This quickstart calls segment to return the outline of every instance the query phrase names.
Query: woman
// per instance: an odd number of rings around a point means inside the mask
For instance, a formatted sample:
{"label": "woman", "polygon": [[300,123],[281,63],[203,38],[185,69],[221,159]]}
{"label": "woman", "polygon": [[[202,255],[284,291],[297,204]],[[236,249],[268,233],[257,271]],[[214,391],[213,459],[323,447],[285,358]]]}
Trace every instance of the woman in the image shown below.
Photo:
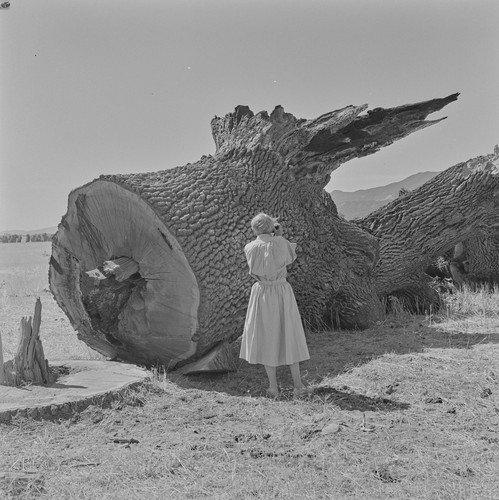
{"label": "woman", "polygon": [[279,395],[276,372],[277,366],[289,365],[296,394],[304,392],[305,387],[301,379],[299,362],[310,358],[300,315],[291,285],[286,281],[287,271],[286,267],[296,259],[296,244],[288,242],[282,235],[282,227],[277,224],[277,220],[264,213],[260,213],[253,218],[250,225],[257,238],[244,247],[250,275],[257,280],[252,287],[246,317],[240,353],[240,357],[252,364],[263,364],[269,380],[268,396],[275,397]]}

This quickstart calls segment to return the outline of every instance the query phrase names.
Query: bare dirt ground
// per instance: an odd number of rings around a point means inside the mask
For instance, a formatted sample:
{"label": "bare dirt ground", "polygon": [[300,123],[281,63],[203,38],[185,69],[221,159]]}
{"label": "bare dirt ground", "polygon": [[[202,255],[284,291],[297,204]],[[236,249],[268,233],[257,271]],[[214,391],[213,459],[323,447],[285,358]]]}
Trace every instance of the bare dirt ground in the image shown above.
{"label": "bare dirt ground", "polygon": [[[151,372],[151,382],[107,406],[92,406],[68,418],[54,421],[17,418],[9,425],[0,425],[0,494],[7,498],[96,499],[188,498],[241,499],[251,498],[314,499],[499,499],[499,344],[499,321],[496,316],[478,322],[476,317],[449,328],[449,321],[399,314],[364,332],[333,331],[307,332],[311,359],[302,364],[304,377],[312,391],[308,397],[293,399],[289,372],[279,368],[282,396],[277,401],[266,398],[264,369],[240,361],[237,373],[183,377],[175,373]],[[58,306],[50,301],[45,282],[41,285],[43,309],[41,334],[47,357],[60,358],[57,348],[80,355],[85,352]],[[2,338],[14,336],[21,315],[31,315],[35,299],[27,279],[26,288],[13,297],[11,280],[0,274]]]}

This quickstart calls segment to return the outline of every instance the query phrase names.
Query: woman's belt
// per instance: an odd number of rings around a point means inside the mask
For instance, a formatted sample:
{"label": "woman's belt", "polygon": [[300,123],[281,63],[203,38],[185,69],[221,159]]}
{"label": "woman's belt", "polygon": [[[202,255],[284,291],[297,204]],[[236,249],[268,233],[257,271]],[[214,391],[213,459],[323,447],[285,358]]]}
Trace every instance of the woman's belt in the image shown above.
{"label": "woman's belt", "polygon": [[272,281],[263,280],[256,282],[264,286],[271,286],[280,284],[287,283],[287,281],[284,277],[283,279],[280,279]]}

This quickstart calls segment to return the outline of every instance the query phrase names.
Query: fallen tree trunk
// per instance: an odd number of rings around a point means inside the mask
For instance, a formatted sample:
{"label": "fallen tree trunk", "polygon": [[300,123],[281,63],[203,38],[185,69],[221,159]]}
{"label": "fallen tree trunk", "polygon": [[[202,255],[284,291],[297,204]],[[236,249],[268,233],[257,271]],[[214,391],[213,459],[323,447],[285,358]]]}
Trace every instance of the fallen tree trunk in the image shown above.
{"label": "fallen tree trunk", "polygon": [[1,335],[0,336],[0,385],[2,385],[6,384],[6,378],[4,366],[3,353],[3,349]]}
{"label": "fallen tree trunk", "polygon": [[439,121],[425,121],[427,115],[456,100],[458,93],[447,97],[389,109],[378,108],[363,114],[367,106],[349,106],[311,120],[298,119],[278,106],[269,116],[265,111],[254,115],[247,107],[238,106],[235,112],[211,121],[217,154],[203,157],[197,163],[158,172],[124,175],[105,175],[75,190],[69,196],[68,209],[54,238],[50,269],[50,286],[55,298],[78,332],[79,338],[104,355],[146,365],[161,364],[170,367],[196,361],[193,370],[202,371],[208,365],[221,370],[228,362],[217,362],[217,353],[226,360],[226,344],[241,335],[251,283],[242,249],[253,237],[248,223],[257,212],[264,211],[281,218],[287,238],[297,242],[298,259],[291,269],[290,276],[305,324],[312,326],[336,321],[344,327],[365,327],[380,317],[381,305],[374,292],[373,267],[377,257],[377,240],[355,225],[338,217],[334,203],[323,189],[329,181],[331,172],[350,159],[371,154],[396,140]]}
{"label": "fallen tree trunk", "polygon": [[[390,295],[403,299],[411,309],[422,311],[438,305],[438,295],[429,285],[430,278],[424,272],[436,258],[464,241],[476,245],[499,231],[499,154],[496,153],[472,159],[449,168],[415,190],[408,193],[356,222],[380,241],[379,259],[375,269],[376,292],[381,299]],[[492,247],[488,245],[493,263],[498,261]]]}
{"label": "fallen tree trunk", "polygon": [[462,285],[466,284],[471,286],[490,285],[495,285],[499,284],[499,236],[496,231],[492,234],[483,234],[457,244],[454,249],[452,258],[450,262],[450,271],[453,281],[458,285]]}

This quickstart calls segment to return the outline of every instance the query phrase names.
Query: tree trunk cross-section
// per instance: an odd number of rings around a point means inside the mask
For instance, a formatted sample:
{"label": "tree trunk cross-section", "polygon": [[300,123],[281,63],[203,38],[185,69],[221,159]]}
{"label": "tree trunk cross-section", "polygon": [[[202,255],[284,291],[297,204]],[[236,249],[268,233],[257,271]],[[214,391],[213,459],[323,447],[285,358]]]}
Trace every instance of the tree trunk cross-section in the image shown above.
{"label": "tree trunk cross-section", "polygon": [[[68,212],[57,234],[57,246],[81,250],[76,257],[73,252],[60,254],[56,267],[52,267],[51,279],[62,304],[68,305],[67,314],[83,322],[77,330],[92,334],[85,336],[86,343],[95,349],[113,356],[125,346],[139,362],[147,362],[150,352],[158,359],[182,359],[195,353],[195,343],[191,340],[197,330],[197,311],[199,304],[199,286],[183,251],[163,222],[147,203],[133,192],[107,181],[95,181],[71,193]],[[106,262],[126,257],[135,264],[133,273],[121,281],[104,269]],[[103,265],[102,277],[94,277],[92,271]],[[75,290],[78,294],[78,301],[74,301]]]}
{"label": "tree trunk cross-section", "polygon": [[221,369],[228,364],[226,345],[241,335],[251,283],[242,248],[253,237],[249,225],[251,218],[261,210],[280,217],[287,237],[297,243],[298,258],[290,270],[289,280],[294,288],[305,325],[312,327],[334,321],[347,328],[365,327],[380,317],[381,304],[376,295],[373,272],[378,252],[377,239],[350,222],[338,218],[335,205],[323,189],[329,181],[331,172],[350,159],[371,154],[396,140],[439,121],[425,121],[427,115],[458,99],[455,95],[390,109],[377,109],[364,113],[366,106],[349,106],[311,120],[297,119],[279,106],[269,115],[266,111],[255,114],[245,106],[238,106],[233,113],[211,120],[216,149],[215,156],[204,156],[196,163],[163,171],[124,175],[105,175],[73,191],[69,196],[68,209],[54,238],[50,269],[51,290],[84,342],[105,355],[146,365],[161,364],[171,367],[192,364],[194,370]]}

